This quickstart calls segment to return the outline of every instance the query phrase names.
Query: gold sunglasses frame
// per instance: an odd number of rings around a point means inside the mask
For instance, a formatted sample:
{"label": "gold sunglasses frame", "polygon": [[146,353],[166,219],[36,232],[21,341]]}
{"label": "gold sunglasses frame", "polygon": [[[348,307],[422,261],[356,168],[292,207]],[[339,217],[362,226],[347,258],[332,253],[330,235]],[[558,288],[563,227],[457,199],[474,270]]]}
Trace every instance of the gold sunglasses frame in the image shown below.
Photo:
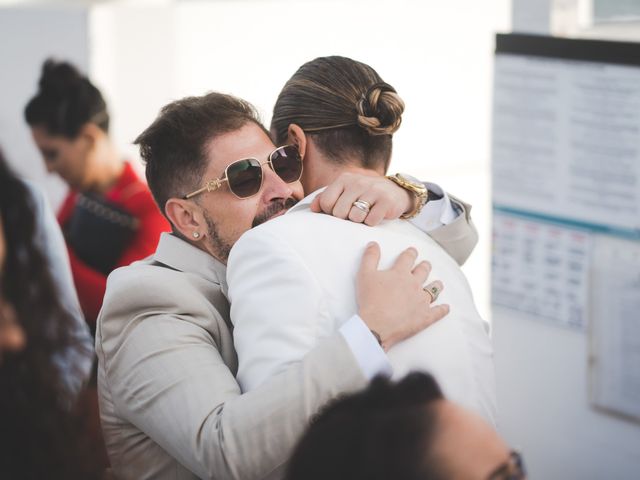
{"label": "gold sunglasses frame", "polygon": [[[275,148],[269,155],[267,161],[261,163],[258,159],[251,157],[237,160],[231,163],[225,168],[223,176],[219,178],[207,181],[205,185],[197,190],[183,196],[182,199],[190,199],[202,193],[215,191],[221,187],[224,182],[228,182],[228,169],[233,165],[239,162],[251,160],[255,160],[260,165],[261,169],[268,164],[273,172],[277,174],[272,162],[273,155],[278,151],[287,147],[294,147],[296,150],[299,157],[301,157],[297,146],[293,144],[288,144]],[[264,175],[262,175],[260,181],[260,185],[256,193],[246,197],[240,197],[230,188],[230,192],[239,199],[245,199],[250,198],[260,192],[264,181]],[[301,163],[300,174],[297,179],[287,183],[293,183],[300,180],[303,170],[302,158]]]}

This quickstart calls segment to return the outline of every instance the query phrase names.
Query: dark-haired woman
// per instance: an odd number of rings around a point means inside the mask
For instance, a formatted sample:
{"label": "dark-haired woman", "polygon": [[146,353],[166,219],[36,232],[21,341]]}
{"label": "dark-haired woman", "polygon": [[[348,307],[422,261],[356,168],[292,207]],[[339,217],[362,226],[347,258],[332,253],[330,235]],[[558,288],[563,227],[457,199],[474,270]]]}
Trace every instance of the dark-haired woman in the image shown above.
{"label": "dark-haired woman", "polygon": [[109,117],[106,104],[99,90],[70,63],[48,60],[44,63],[37,94],[30,100],[25,109],[25,118],[30,127],[34,140],[42,154],[48,171],[57,173],[71,189],[58,214],[58,219],[65,234],[76,288],[87,323],[93,328],[103,299],[107,276],[111,270],[147,256],[153,252],[161,232],[169,230],[169,225],[156,206],[146,185],[139,179],[130,163],[123,160],[109,137]]}
{"label": "dark-haired woman", "polygon": [[68,291],[52,271],[55,267],[43,239],[55,245],[56,238],[51,236],[34,190],[13,175],[0,154],[0,478],[15,479],[85,479],[100,478],[102,466],[94,458],[95,447],[85,436],[81,417],[74,414],[79,386],[87,379],[91,358],[91,347],[86,327],[74,313],[67,301]]}

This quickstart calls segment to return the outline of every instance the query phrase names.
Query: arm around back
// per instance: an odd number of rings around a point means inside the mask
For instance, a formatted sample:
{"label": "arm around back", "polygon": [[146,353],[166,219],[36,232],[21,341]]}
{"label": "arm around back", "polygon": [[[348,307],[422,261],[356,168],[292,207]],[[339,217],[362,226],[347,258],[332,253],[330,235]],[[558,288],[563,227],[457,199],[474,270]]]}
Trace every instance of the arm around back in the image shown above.
{"label": "arm around back", "polygon": [[323,292],[314,275],[282,235],[277,235],[267,228],[256,228],[245,233],[235,244],[228,261],[227,276],[231,306],[231,320],[234,326],[234,342],[239,359],[238,380],[244,392],[252,390],[266,380],[300,359],[318,344],[319,340],[328,336],[338,330],[337,320],[331,316]]}
{"label": "arm around back", "polygon": [[[230,335],[223,317],[211,309],[206,299],[212,292],[197,278],[187,279],[187,274],[170,270],[158,274],[158,268],[149,267],[143,275],[127,276],[127,268],[116,271],[110,279],[104,308],[98,323],[97,348],[104,379],[100,388],[111,398],[116,415],[137,428],[178,462],[199,477],[222,479],[257,479],[279,474],[312,415],[329,400],[339,394],[363,387],[366,381],[343,338],[338,333],[319,344],[303,358],[250,393],[242,395],[234,376],[234,365],[226,346]],[[115,472],[124,478],[176,478],[153,470],[157,464],[139,456],[138,440],[134,434],[129,449],[124,436],[116,433],[108,443]],[[128,297],[127,303],[115,300]]]}

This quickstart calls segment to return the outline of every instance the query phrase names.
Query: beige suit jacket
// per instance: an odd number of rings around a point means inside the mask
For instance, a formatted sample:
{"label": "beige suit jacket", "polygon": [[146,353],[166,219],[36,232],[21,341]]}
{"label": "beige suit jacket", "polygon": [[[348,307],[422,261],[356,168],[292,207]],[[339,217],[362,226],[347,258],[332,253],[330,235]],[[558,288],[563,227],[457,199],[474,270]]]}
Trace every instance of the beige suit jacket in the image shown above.
{"label": "beige suit jacket", "polygon": [[[478,234],[470,215],[471,209],[471,205],[463,202],[459,199],[449,194],[450,202],[462,212],[450,223],[428,232],[429,236],[434,240],[460,265],[464,264],[474,249],[478,241]],[[411,222],[419,228],[422,229],[419,222]]]}
{"label": "beige suit jacket", "polygon": [[337,394],[362,388],[367,382],[341,334],[333,335],[298,362],[249,394],[241,395],[235,377],[237,362],[228,321],[229,306],[223,294],[225,267],[204,252],[169,234],[163,234],[155,255],[115,271],[109,276],[103,307],[97,322],[96,347],[99,362],[98,381],[102,426],[114,474],[122,479],[191,479],[195,478],[240,479],[281,478],[285,463],[312,414]]}

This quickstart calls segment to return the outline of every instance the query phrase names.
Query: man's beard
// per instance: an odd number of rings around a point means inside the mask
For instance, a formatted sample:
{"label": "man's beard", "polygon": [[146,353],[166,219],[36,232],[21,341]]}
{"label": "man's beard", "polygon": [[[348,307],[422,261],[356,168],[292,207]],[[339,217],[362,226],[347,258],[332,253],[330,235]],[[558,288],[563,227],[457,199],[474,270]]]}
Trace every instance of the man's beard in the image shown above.
{"label": "man's beard", "polygon": [[286,211],[295,205],[298,202],[294,198],[290,197],[285,200],[281,200],[281,199],[273,201],[265,210],[257,215],[254,219],[252,223],[252,228],[257,226],[265,222],[281,212]]}
{"label": "man's beard", "polygon": [[[207,228],[207,240],[211,249],[222,262],[227,262],[231,249],[233,245],[226,240],[222,238],[216,224],[206,211],[203,211],[203,215]],[[278,214],[289,209],[297,203],[295,199],[291,197],[285,200],[275,200],[262,212],[255,217],[252,223],[252,228],[263,223]]]}
{"label": "man's beard", "polygon": [[217,253],[218,257],[221,261],[226,263],[232,246],[220,236],[217,226],[207,212],[203,210],[203,214],[207,227],[207,240],[213,251]]}

